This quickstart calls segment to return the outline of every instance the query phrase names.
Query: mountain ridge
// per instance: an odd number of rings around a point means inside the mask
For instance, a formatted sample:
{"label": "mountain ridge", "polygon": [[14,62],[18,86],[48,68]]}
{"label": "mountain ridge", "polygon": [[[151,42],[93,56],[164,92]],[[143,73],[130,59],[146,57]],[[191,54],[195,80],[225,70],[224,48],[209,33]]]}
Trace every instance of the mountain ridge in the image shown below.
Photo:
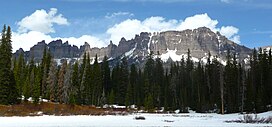
{"label": "mountain ridge", "polygon": [[70,45],[67,41],[62,43],[62,40],[56,40],[51,42],[47,44],[43,41],[39,42],[30,49],[30,51],[24,51],[21,49],[17,50],[14,54],[15,57],[18,57],[20,53],[24,53],[24,56],[29,60],[32,56],[36,62],[41,60],[44,48],[48,48],[55,59],[74,59],[72,60],[81,59],[83,56],[84,52],[89,53],[92,62],[97,54],[99,61],[102,61],[103,57],[106,56],[112,60],[119,61],[122,57],[127,56],[129,63],[135,63],[140,64],[144,62],[148,54],[152,53],[161,58],[166,62],[168,59],[172,59],[173,61],[177,61],[183,57],[187,54],[188,49],[190,49],[192,57],[200,60],[205,57],[206,57],[209,52],[212,56],[216,56],[222,59],[226,59],[226,54],[228,49],[233,53],[237,53],[238,58],[243,59],[247,58],[251,53],[252,49],[240,45],[233,42],[229,40],[218,32],[215,33],[208,28],[202,27],[195,29],[191,30],[189,29],[181,31],[168,31],[148,33],[149,32],[141,32],[140,34],[136,34],[133,39],[127,40],[123,37],[120,40],[118,45],[113,44],[111,40],[108,46],[100,48],[95,47],[91,47],[86,41],[84,45],[79,47]]}

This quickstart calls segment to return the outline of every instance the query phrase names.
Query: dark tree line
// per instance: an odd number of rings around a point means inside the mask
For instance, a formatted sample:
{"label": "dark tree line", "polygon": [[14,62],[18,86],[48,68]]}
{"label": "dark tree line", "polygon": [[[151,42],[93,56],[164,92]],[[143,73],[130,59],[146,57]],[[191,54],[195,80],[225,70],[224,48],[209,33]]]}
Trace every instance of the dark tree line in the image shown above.
{"label": "dark tree line", "polygon": [[267,51],[260,49],[257,51],[254,49],[249,61],[250,61],[249,67],[242,63],[240,63],[235,54],[228,53],[226,62],[224,65],[215,58],[209,55],[205,64],[201,62],[196,63],[192,61],[189,48],[187,56],[189,57],[182,58],[180,62],[172,62],[171,67],[164,67],[161,59],[150,54],[143,68],[138,68],[135,64],[129,65],[125,56],[112,68],[109,67],[108,58],[104,57],[103,61],[99,64],[97,55],[92,62],[88,54],[85,53],[82,60],[71,63],[66,60],[60,65],[57,65],[47,48],[44,49],[44,54],[41,63],[34,63],[33,59],[27,63],[24,58],[21,54],[18,59],[11,59],[11,34],[9,29],[3,28],[0,50],[1,54],[0,59],[1,64],[0,73],[0,104],[13,104],[18,103],[21,95],[23,95],[25,100],[32,96],[35,103],[39,103],[41,98],[56,102],[68,104],[89,105],[101,106],[105,104],[136,105],[140,108],[150,111],[164,107],[165,112],[178,109],[182,112],[188,112],[189,108],[201,112],[233,113],[234,112],[261,112],[271,110],[272,98],[272,61],[271,50]]}

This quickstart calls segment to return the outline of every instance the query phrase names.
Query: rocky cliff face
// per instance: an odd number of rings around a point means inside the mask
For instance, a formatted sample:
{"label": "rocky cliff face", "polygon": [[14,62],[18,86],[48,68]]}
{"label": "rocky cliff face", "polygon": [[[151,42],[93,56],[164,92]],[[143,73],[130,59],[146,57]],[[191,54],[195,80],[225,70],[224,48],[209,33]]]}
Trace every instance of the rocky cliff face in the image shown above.
{"label": "rocky cliff face", "polygon": [[228,49],[232,52],[236,52],[241,58],[245,58],[246,57],[251,53],[251,49],[247,48],[248,47],[241,46],[229,40],[225,37],[223,36],[219,33],[215,33],[213,32],[209,29],[205,27],[203,27],[196,29],[192,30],[176,31],[169,31],[158,33],[154,33],[151,38],[150,45],[150,50],[154,52],[158,52],[162,54],[164,54],[172,50],[176,51],[175,53],[178,55],[186,54],[188,50],[189,49],[190,49],[192,56],[197,58],[199,59],[205,57],[208,52],[209,52],[214,56],[225,57]]}
{"label": "rocky cliff face", "polygon": [[82,46],[80,50],[77,46],[72,46],[66,42],[63,43],[62,40],[56,40],[54,41],[53,41],[48,44],[45,43],[45,41],[38,42],[37,44],[32,47],[31,47],[29,51],[23,51],[23,49],[21,49],[17,50],[14,54],[15,57],[17,57],[22,53],[23,53],[26,59],[29,60],[32,58],[34,58],[35,61],[39,62],[42,58],[44,49],[46,49],[51,52],[52,56],[56,59],[69,58],[79,58],[80,56],[84,51],[85,46]]}
{"label": "rocky cliff face", "polygon": [[[202,27],[197,29],[192,30],[176,31],[170,31],[150,33],[144,32],[140,33],[140,35],[136,35],[134,39],[128,40],[122,37],[118,45],[118,46],[113,44],[111,41],[107,47],[99,48],[91,48],[87,42],[79,48],[78,47],[69,45],[68,42],[63,43],[61,40],[51,41],[48,45],[43,41],[32,47],[30,51],[24,52],[26,57],[29,58],[32,56],[36,59],[41,59],[44,48],[47,47],[56,59],[67,58],[82,58],[84,53],[84,52],[88,53],[92,61],[97,54],[99,61],[102,61],[103,57],[106,56],[111,59],[112,64],[118,61],[125,56],[128,58],[129,63],[143,64],[149,53],[153,53],[156,56],[161,57],[164,62],[170,60],[177,61],[186,56],[189,48],[192,56],[195,60],[201,60],[206,57],[209,52],[210,52],[212,56],[217,56],[224,61],[228,49],[232,52],[237,53],[238,57],[242,59],[246,58],[251,53],[251,49],[244,46],[239,45],[229,40],[225,37],[219,33],[215,33],[206,27]],[[23,50],[18,50],[15,54],[15,56],[19,54]]]}

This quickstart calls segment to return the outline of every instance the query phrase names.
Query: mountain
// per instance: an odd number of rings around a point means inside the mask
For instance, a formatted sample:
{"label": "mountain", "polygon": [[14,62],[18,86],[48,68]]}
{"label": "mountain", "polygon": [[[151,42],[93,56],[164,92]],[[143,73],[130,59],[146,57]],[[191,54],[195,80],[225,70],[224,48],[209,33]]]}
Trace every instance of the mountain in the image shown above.
{"label": "mountain", "polygon": [[99,49],[97,48],[92,48],[86,47],[85,51],[90,54],[91,58],[94,60],[96,53],[101,61],[106,54],[112,60],[116,62],[120,61],[121,58],[125,56],[128,58],[129,63],[143,64],[149,53],[153,53],[155,56],[159,56],[164,62],[171,61],[180,61],[184,57],[186,58],[188,50],[189,48],[194,61],[198,61],[200,60],[205,61],[209,52],[214,56],[220,57],[222,61],[226,60],[227,51],[228,49],[233,53],[237,53],[238,57],[242,60],[249,57],[252,51],[251,49],[244,46],[239,45],[229,40],[224,36],[222,36],[219,32],[215,33],[210,30],[211,29],[204,27],[192,30],[176,31],[170,31],[150,33],[144,32],[140,33],[140,35],[135,35],[134,39],[128,40],[122,38],[117,46],[111,43],[107,47]]}
{"label": "mountain", "polygon": [[208,28],[204,27],[201,27],[193,30],[175,31],[155,32],[153,33],[143,32],[138,35],[135,35],[134,39],[128,40],[122,37],[118,45],[116,45],[111,42],[107,47],[99,48],[91,48],[87,42],[82,46],[78,47],[69,45],[68,42],[64,42],[64,43],[60,40],[53,41],[47,44],[43,41],[39,42],[30,49],[30,51],[24,51],[20,49],[15,52],[14,56],[19,56],[20,53],[24,53],[24,56],[29,60],[32,56],[37,61],[41,60],[44,48],[47,47],[53,55],[55,59],[63,59],[65,58],[74,59],[82,58],[84,53],[84,52],[89,53],[92,62],[97,54],[99,61],[102,61],[103,57],[106,56],[110,59],[111,63],[113,64],[119,61],[125,56],[127,57],[129,63],[135,63],[139,65],[143,64],[149,54],[152,53],[156,56],[161,58],[164,62],[171,61],[179,61],[183,57],[187,56],[188,49],[190,49],[191,55],[194,61],[198,61],[200,60],[204,61],[210,51],[212,56],[217,56],[220,60],[224,61],[226,58],[227,50],[233,53],[236,52],[241,61],[246,58],[251,54],[252,50],[246,47],[235,43],[229,40],[224,36],[222,36],[219,32],[215,33]]}
{"label": "mountain", "polygon": [[38,42],[37,44],[32,47],[31,47],[29,51],[25,51],[22,49],[21,48],[14,53],[14,57],[16,57],[16,58],[22,53],[23,53],[26,60],[30,60],[32,58],[37,62],[39,62],[42,58],[44,49],[46,48],[50,50],[51,53],[55,59],[62,59],[66,58],[71,59],[75,59],[80,58],[81,54],[83,54],[83,53],[85,49],[85,45],[79,48],[76,46],[75,45],[71,46],[67,41],[63,43],[62,40],[56,40],[54,41],[53,41],[48,44],[45,43],[45,41]]}

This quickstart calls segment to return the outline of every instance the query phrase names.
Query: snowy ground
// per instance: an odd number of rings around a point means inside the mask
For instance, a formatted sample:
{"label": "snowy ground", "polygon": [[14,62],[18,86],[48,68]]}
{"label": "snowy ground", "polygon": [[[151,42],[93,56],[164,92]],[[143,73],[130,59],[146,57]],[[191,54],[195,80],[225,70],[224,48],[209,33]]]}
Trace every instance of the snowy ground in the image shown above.
{"label": "snowy ground", "polygon": [[[112,115],[104,116],[49,116],[27,117],[0,117],[0,127],[99,127],[108,127],[119,126],[117,127],[123,126],[138,127],[171,126],[179,126],[186,127],[191,126],[198,127],[202,126],[207,127],[234,127],[238,126],[247,127],[272,127],[272,124],[254,124],[232,123],[227,123],[223,121],[230,120],[238,119],[243,115],[233,114],[222,115],[218,114],[202,114],[198,113],[178,114],[152,114],[142,113],[140,114],[135,114],[124,116],[110,116]],[[265,117],[272,116],[272,111],[264,113],[258,114],[258,117]],[[137,116],[143,116],[147,119],[143,120],[137,120],[133,119]]]}

